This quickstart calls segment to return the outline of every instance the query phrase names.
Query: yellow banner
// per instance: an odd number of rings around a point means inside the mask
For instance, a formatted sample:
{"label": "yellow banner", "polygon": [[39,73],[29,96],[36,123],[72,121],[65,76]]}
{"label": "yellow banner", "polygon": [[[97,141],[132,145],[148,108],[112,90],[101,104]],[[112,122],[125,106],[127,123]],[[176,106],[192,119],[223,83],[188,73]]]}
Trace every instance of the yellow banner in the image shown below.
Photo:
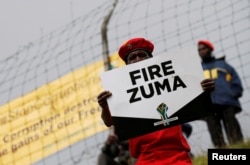
{"label": "yellow banner", "polygon": [[[41,159],[45,158],[49,155],[57,152],[64,148],[99,132],[103,131],[108,128],[103,123],[100,117],[100,112],[101,110],[97,103],[96,97],[102,89],[99,76],[104,70],[103,61],[99,61],[72,72],[57,80],[43,86],[33,92],[12,101],[7,104],[0,107],[0,135],[1,139],[0,144],[0,165],[19,164],[31,164]],[[111,64],[115,67],[123,66],[124,64],[119,58],[117,54],[111,55]]]}

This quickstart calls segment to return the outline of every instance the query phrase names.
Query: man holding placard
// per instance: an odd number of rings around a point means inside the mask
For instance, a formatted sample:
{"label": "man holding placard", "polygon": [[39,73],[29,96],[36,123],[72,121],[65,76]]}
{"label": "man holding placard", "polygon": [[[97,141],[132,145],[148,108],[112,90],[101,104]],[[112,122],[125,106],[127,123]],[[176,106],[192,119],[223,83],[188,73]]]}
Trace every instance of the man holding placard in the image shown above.
{"label": "man holding placard", "polygon": [[[101,92],[98,96],[98,102],[102,109],[102,119],[107,126],[115,125],[119,138],[125,137],[129,133],[130,129],[134,134],[128,136],[131,155],[137,159],[137,165],[154,164],[164,164],[187,165],[192,165],[191,158],[189,157],[190,147],[186,139],[183,135],[181,125],[179,124],[195,119],[185,119],[187,112],[183,113],[185,115],[176,115],[182,107],[175,107],[172,100],[181,95],[177,93],[188,92],[192,99],[193,98],[203,92],[201,90],[208,91],[203,93],[208,93],[214,89],[214,82],[209,79],[202,80],[199,84],[202,87],[197,88],[197,82],[193,83],[193,77],[179,75],[177,74],[185,71],[182,66],[175,65],[174,62],[178,57],[168,60],[164,56],[162,62],[155,64],[159,61],[150,61],[153,56],[152,54],[154,47],[153,43],[143,38],[132,38],[121,46],[118,53],[121,59],[125,62],[127,66],[123,68],[118,72],[106,73],[102,77],[103,84],[107,87],[109,86],[114,87],[115,90]],[[124,94],[119,87],[115,88],[113,84],[109,85],[107,79],[114,75],[127,89]],[[149,113],[146,108],[155,101],[148,103],[148,99],[155,99],[156,97],[159,101],[163,97],[163,101],[152,106],[156,108]],[[117,105],[115,105],[117,101],[113,98],[123,99],[126,94],[128,98],[126,102],[122,102]],[[141,109],[132,109],[136,104],[141,104],[145,107]],[[128,78],[126,82],[126,77],[118,76],[124,71],[128,73]],[[141,61],[146,68],[141,68],[134,64]],[[194,109],[195,105],[187,104],[184,109]],[[171,96],[166,104],[164,95],[166,93]],[[177,101],[189,101],[190,98],[186,97],[185,99],[180,99]],[[192,93],[193,88],[197,89],[197,91],[193,96]],[[152,116],[161,119],[146,119]],[[150,91],[150,93],[146,92],[147,84]],[[123,110],[130,105],[131,109]],[[127,125],[131,128],[124,127],[124,125]],[[198,68],[202,73],[202,68]],[[107,99],[109,99],[109,104],[108,106]],[[153,128],[148,130],[147,127]],[[128,84],[123,84],[128,81]]]}

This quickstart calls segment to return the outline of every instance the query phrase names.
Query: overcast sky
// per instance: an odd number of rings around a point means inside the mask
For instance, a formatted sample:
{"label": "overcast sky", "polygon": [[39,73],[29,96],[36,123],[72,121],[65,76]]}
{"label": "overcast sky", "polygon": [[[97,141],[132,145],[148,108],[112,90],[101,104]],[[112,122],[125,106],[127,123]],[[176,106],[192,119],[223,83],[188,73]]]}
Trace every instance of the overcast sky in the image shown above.
{"label": "overcast sky", "polygon": [[1,60],[15,53],[19,48],[24,46],[31,42],[38,40],[41,35],[48,33],[68,23],[72,20],[88,13],[93,9],[100,5],[105,0],[93,0],[89,1],[83,0],[0,0],[0,19],[1,23],[0,38],[0,43],[1,47],[0,52],[0,60]]}

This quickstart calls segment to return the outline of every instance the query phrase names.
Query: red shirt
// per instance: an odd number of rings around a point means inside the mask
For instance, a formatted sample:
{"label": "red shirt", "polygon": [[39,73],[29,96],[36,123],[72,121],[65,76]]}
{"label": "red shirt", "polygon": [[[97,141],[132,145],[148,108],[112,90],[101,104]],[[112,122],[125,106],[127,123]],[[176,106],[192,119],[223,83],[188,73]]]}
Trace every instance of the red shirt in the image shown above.
{"label": "red shirt", "polygon": [[130,151],[132,156],[137,159],[137,161],[136,165],[192,165],[191,159],[189,155],[190,149],[190,147],[187,141],[182,132],[181,127],[180,125],[168,128],[158,131],[137,137],[130,139],[129,140]]}

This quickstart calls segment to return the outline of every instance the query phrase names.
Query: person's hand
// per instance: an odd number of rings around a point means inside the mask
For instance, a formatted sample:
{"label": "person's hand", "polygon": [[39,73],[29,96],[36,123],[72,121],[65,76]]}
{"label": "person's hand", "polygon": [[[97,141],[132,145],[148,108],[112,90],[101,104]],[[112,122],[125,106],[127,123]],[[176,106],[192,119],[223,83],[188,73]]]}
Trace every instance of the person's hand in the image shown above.
{"label": "person's hand", "polygon": [[112,94],[112,93],[108,91],[104,91],[102,92],[97,96],[98,102],[98,103],[103,109],[107,108],[108,104],[107,103],[107,98],[111,96]]}
{"label": "person's hand", "polygon": [[215,88],[215,83],[213,79],[205,79],[201,81],[201,85],[203,90],[206,91],[208,91],[209,92],[214,90]]}
{"label": "person's hand", "polygon": [[107,97],[108,99],[112,94],[112,93],[108,91],[104,91],[100,93],[97,97],[99,106],[102,108],[102,112],[101,116],[105,124],[105,125],[109,127],[109,126],[113,125],[112,117],[111,116],[108,105],[107,101]]}

